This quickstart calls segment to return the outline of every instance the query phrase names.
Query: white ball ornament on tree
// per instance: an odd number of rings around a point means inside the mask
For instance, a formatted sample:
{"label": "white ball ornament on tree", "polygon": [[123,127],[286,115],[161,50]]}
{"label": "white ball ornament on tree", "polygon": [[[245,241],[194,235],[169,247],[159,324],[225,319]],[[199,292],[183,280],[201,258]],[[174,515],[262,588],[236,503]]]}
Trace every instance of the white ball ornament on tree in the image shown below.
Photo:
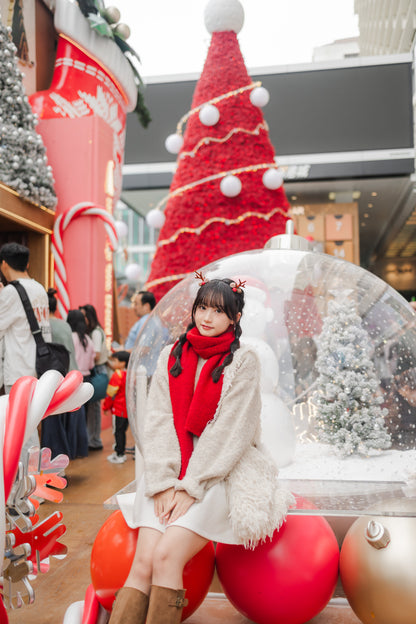
{"label": "white ball ornament on tree", "polygon": [[280,170],[273,168],[269,168],[263,175],[262,180],[265,187],[271,190],[275,190],[281,187],[283,183],[283,174]]}
{"label": "white ball ornament on tree", "polygon": [[206,104],[201,107],[199,114],[199,118],[202,124],[206,126],[214,126],[218,122],[220,117],[220,113],[217,107],[211,104]]}
{"label": "white ball ornament on tree", "polygon": [[168,152],[174,154],[178,154],[180,151],[182,147],[184,141],[182,136],[179,134],[175,133],[168,136],[165,141],[165,147]]}
{"label": "white ball ornament on tree", "polygon": [[136,263],[129,263],[125,268],[125,274],[128,281],[129,282],[137,282],[141,275],[142,271],[142,269],[140,265]]}
{"label": "white ball ornament on tree", "polygon": [[232,198],[238,196],[242,188],[242,184],[240,180],[237,176],[231,175],[227,175],[221,180],[220,187],[221,192],[227,197]]}
{"label": "white ball ornament on tree", "polygon": [[118,238],[121,239],[126,237],[128,233],[128,228],[127,224],[123,221],[122,220],[119,220],[115,221],[115,227],[117,234]]}
{"label": "white ball ornament on tree", "polygon": [[253,105],[259,107],[263,107],[267,105],[270,99],[270,94],[266,88],[260,86],[253,89],[250,94],[250,100]]}
{"label": "white ball ornament on tree", "polygon": [[244,10],[239,0],[209,0],[204,12],[204,19],[205,25],[209,33],[228,31],[233,31],[238,34],[242,28],[244,23]]}
{"label": "white ball ornament on tree", "polygon": [[125,41],[126,40],[130,37],[131,33],[131,31],[128,25],[123,23],[119,23],[114,28],[114,32]]}
{"label": "white ball ornament on tree", "polygon": [[121,16],[120,12],[118,8],[114,6],[110,6],[110,7],[105,8],[103,13],[106,20],[111,24],[115,24],[119,21]]}
{"label": "white ball ornament on tree", "polygon": [[154,227],[152,228],[160,229],[163,225],[165,221],[165,216],[163,212],[159,210],[155,209],[154,209],[150,211],[149,212],[146,217],[146,221],[149,227]]}

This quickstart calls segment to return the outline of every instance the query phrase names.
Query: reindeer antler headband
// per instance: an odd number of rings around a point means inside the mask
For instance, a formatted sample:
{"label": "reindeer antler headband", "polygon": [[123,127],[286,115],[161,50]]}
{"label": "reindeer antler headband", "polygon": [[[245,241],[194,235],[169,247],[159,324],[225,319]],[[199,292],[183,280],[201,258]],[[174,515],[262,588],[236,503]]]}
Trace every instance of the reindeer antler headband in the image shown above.
{"label": "reindeer antler headband", "polygon": [[[246,281],[243,281],[239,279],[238,282],[234,281],[229,284],[229,285],[233,291],[233,292],[242,293],[242,288],[245,288]],[[203,286],[210,281],[202,274],[202,272],[195,271],[195,279],[201,280],[200,281],[199,286]]]}

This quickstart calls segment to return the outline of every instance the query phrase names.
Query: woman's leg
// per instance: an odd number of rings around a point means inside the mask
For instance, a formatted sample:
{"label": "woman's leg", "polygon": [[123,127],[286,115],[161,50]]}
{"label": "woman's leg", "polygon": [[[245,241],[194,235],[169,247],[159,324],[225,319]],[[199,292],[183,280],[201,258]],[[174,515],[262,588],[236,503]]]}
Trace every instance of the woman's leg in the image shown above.
{"label": "woman's leg", "polygon": [[169,527],[155,548],[153,563],[153,583],[151,588],[147,619],[146,624],[180,624],[183,608],[187,603],[185,596],[186,589],[182,589],[183,581],[183,569],[186,563],[205,546],[208,540],[187,529],[179,527]]}
{"label": "woman's leg", "polygon": [[149,593],[152,580],[154,554],[158,544],[163,537],[163,533],[152,528],[141,527],[139,530],[136,549],[132,565],[128,576],[125,582],[125,587],[132,587],[138,589],[147,594]]}
{"label": "woman's leg", "polygon": [[188,561],[195,555],[207,544],[208,540],[188,529],[176,526],[170,526],[166,531],[156,545],[153,558],[153,565],[152,584],[172,588],[182,588],[183,584],[182,576],[183,574],[183,569]]}
{"label": "woman's leg", "polygon": [[162,536],[160,532],[153,529],[144,528],[140,528],[138,538],[135,554],[132,565],[124,586],[118,592],[113,606],[109,624],[145,624],[148,608],[152,571],[153,567],[152,564],[153,554],[157,544]]}

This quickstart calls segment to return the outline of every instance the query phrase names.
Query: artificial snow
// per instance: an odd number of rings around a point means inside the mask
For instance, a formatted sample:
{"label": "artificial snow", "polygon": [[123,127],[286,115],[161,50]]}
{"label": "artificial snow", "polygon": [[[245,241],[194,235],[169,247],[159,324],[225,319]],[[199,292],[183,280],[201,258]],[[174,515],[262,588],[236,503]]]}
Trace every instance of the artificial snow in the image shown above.
{"label": "artificial snow", "polygon": [[286,479],[324,480],[379,481],[403,482],[416,477],[416,449],[408,450],[389,450],[383,451],[378,455],[366,457],[354,454],[342,459],[336,449],[332,446],[320,443],[310,442],[296,445],[294,458],[292,464],[279,469],[279,478]]}

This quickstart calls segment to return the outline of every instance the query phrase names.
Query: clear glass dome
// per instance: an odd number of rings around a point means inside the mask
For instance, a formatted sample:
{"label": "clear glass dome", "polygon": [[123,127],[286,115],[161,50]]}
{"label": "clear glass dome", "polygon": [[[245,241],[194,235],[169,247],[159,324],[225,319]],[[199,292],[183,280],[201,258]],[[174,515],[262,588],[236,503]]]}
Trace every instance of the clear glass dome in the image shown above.
{"label": "clear glass dome", "polygon": [[[262,442],[279,467],[279,475],[292,491],[311,502],[321,514],[348,514],[365,513],[385,499],[392,501],[416,496],[416,350],[415,313],[403,297],[376,276],[355,265],[325,254],[291,249],[264,249],[229,256],[206,266],[202,271],[207,278],[226,277],[246,280],[242,341],[251,344],[258,354],[262,368]],[[139,448],[146,391],[162,348],[176,340],[190,322],[190,312],[199,283],[191,274],[169,291],[157,305],[138,337],[128,368],[127,399],[130,425]],[[383,513],[399,513],[387,504]]]}

